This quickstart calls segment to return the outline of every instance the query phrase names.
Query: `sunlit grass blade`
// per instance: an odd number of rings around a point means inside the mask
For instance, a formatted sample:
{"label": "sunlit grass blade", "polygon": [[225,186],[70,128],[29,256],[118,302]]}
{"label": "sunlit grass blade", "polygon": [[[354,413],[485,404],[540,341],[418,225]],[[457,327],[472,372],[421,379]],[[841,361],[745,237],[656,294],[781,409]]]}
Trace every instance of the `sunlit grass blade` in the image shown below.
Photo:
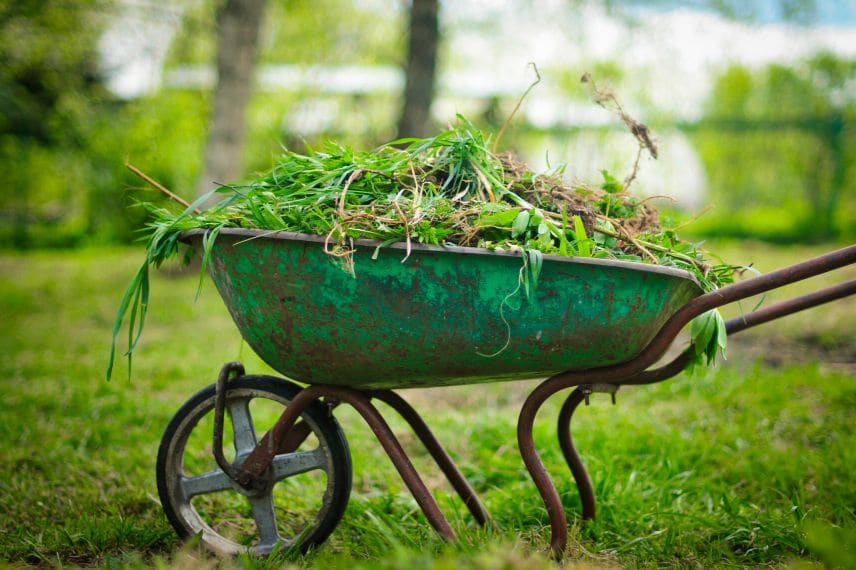
{"label": "sunlit grass blade", "polygon": [[578,214],[573,216],[575,240],[579,255],[586,257],[591,257],[591,248],[582,219]]}
{"label": "sunlit grass blade", "polygon": [[123,321],[133,300],[137,297],[143,275],[147,273],[148,269],[148,263],[144,262],[135,275],[131,282],[126,289],[120,302],[112,330],[112,340],[110,353],[106,370],[106,379],[110,381],[115,362],[116,348],[119,333],[121,332]]}

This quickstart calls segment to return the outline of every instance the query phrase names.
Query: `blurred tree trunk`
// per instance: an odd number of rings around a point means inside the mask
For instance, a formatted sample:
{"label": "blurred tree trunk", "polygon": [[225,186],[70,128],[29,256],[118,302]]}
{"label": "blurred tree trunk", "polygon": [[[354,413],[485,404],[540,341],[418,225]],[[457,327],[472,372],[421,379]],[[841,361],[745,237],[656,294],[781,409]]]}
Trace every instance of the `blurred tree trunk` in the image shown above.
{"label": "blurred tree trunk", "polygon": [[423,137],[430,134],[430,109],[434,92],[436,69],[437,50],[439,37],[438,8],[438,0],[412,0],[409,23],[409,41],[406,72],[403,107],[398,124],[398,137]]}
{"label": "blurred tree trunk", "polygon": [[200,196],[211,190],[216,182],[223,183],[232,182],[243,174],[243,149],[246,135],[245,112],[252,92],[259,33],[266,0],[225,0],[217,15],[218,38],[217,69],[217,81],[213,98],[213,108],[205,151],[203,171],[197,182],[196,195]]}

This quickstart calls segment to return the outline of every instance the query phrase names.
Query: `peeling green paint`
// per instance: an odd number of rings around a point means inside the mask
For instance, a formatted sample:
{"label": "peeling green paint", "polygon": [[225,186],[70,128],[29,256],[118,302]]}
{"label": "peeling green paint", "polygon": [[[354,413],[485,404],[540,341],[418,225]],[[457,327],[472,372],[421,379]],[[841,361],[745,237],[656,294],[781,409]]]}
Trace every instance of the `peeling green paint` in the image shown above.
{"label": "peeling green paint", "polygon": [[316,239],[288,239],[268,237],[246,240],[246,233],[223,231],[214,247],[211,274],[245,340],[268,364],[288,377],[306,383],[341,384],[360,388],[434,386],[539,377],[570,369],[577,370],[625,362],[637,354],[675,311],[702,291],[687,274],[631,263],[598,264],[589,260],[545,259],[538,287],[527,300],[521,291],[509,298],[518,286],[520,256],[492,254],[480,250],[416,248],[403,264],[404,250],[394,247],[381,249],[375,261],[372,245],[358,245],[354,258],[355,277],[343,270]]}

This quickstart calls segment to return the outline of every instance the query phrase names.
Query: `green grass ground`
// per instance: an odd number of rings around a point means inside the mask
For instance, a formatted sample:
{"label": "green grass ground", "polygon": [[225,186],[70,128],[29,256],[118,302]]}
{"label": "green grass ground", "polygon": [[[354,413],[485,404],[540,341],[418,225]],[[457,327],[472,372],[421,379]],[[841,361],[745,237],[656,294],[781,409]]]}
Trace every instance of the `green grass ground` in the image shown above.
{"label": "green grass ground", "polygon": [[[622,390],[614,408],[601,396],[575,418],[575,438],[591,473],[599,500],[599,519],[591,524],[573,524],[566,566],[684,567],[856,565],[856,347],[856,301],[849,299],[732,338],[728,362],[693,378],[683,375],[660,385]],[[283,560],[216,562],[179,544],[158,503],[154,474],[156,451],[163,428],[184,400],[215,378],[221,363],[240,358],[252,373],[271,373],[242,343],[211,283],[194,303],[197,276],[160,274],[154,280],[149,321],[129,380],[123,369],[109,384],[103,380],[111,325],[120,296],[142,257],[139,249],[101,249],[72,252],[0,253],[0,513],[0,559],[12,564],[107,566],[279,566]],[[461,539],[446,545],[433,533],[367,429],[350,409],[338,411],[354,457],[354,487],[345,518],[328,542],[307,557],[290,556],[286,563],[306,568],[549,568],[557,565],[544,555],[550,535],[543,506],[516,452],[515,417],[531,382],[405,392],[458,461],[499,525],[497,531],[479,531],[422,452],[413,445],[414,463],[430,484]],[[573,522],[580,511],[579,500],[555,442],[554,418],[559,402],[553,401],[536,425],[536,438]],[[746,242],[711,245],[731,262],[752,262],[763,271],[806,258],[830,248],[775,248]],[[854,268],[788,289],[795,293],[856,276]],[[406,444],[413,442],[399,422],[391,422]]]}

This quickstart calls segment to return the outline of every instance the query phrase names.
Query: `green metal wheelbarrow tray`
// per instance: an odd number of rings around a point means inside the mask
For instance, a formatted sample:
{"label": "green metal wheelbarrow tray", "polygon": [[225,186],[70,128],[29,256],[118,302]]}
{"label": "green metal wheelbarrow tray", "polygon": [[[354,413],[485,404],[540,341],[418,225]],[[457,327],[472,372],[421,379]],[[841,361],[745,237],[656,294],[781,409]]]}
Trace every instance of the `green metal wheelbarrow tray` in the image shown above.
{"label": "green metal wheelbarrow tray", "polygon": [[[688,322],[703,312],[856,262],[855,245],[705,294],[692,276],[682,270],[638,263],[545,255],[537,284],[526,296],[521,290],[522,255],[474,248],[393,244],[382,248],[375,241],[354,241],[353,274],[327,252],[323,236],[224,228],[214,243],[208,269],[245,341],[267,364],[294,382],[277,377],[247,375],[239,363],[223,365],[217,382],[195,395],[179,410],[167,428],[160,446],[157,467],[158,490],[166,515],[181,537],[200,536],[203,544],[216,552],[266,554],[283,548],[304,551],[324,541],[342,517],[351,491],[351,463],[347,443],[332,410],[343,402],[352,406],[367,422],[427,518],[440,535],[452,541],[456,535],[372,399],[389,404],[410,425],[479,524],[491,521],[471,486],[420,417],[394,390],[547,377],[524,402],[518,420],[518,444],[522,458],[544,501],[551,526],[551,550],[561,556],[567,542],[567,520],[559,496],[535,448],[531,431],[539,408],[554,393],[575,386],[559,412],[559,443],[581,494],[583,519],[595,518],[595,492],[570,435],[571,414],[594,392],[615,393],[620,386],[659,382],[680,373],[690,361],[692,346],[666,365],[652,369]],[[851,281],[758,310],[725,323],[729,335],[773,319],[856,293],[856,281]],[[184,242],[199,247],[205,232],[196,229],[183,235]],[[224,437],[232,443],[224,452]]]}

